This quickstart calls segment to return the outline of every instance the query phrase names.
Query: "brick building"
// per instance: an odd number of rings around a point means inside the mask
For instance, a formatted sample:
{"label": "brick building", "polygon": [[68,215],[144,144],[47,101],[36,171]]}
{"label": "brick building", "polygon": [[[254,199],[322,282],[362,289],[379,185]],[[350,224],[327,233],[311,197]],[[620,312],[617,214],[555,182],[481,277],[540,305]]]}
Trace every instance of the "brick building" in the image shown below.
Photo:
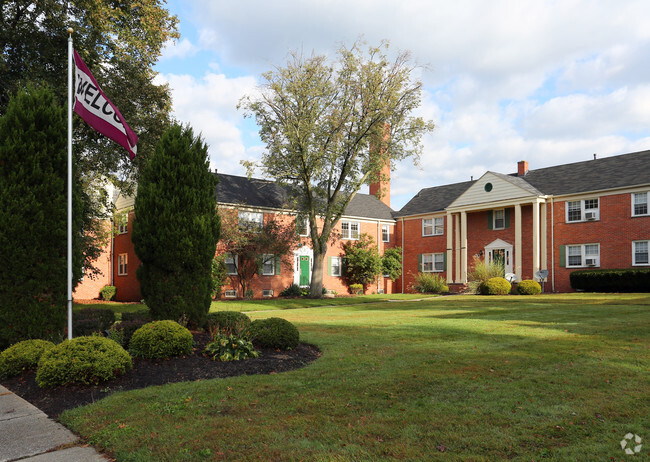
{"label": "brick building", "polygon": [[[371,194],[356,194],[336,228],[337,239],[329,246],[325,262],[323,281],[325,287],[341,293],[347,292],[341,273],[344,241],[357,239],[362,232],[371,235],[378,244],[380,253],[392,246],[402,247],[403,276],[394,283],[383,277],[368,292],[409,292],[417,272],[439,273],[456,292],[465,287],[474,257],[503,260],[507,273],[514,273],[518,280],[533,279],[539,270],[546,270],[545,288],[547,292],[570,292],[569,274],[575,269],[649,267],[650,219],[648,204],[650,197],[650,150],[622,155],[533,170],[525,160],[518,163],[517,173],[505,174],[488,171],[477,180],[422,189],[399,212],[390,209],[390,192],[388,175],[370,188]],[[296,215],[287,205],[287,190],[270,181],[218,174],[220,182],[217,188],[218,208],[223,212],[230,210],[242,219],[261,223],[272,218],[295,221]],[[84,280],[75,293],[75,298],[91,298],[86,295],[111,282],[117,287],[117,300],[140,300],[139,285],[134,273],[139,263],[130,239],[133,199],[119,196],[115,208],[125,216],[103,264],[112,267],[100,280]],[[273,296],[292,283],[309,285],[313,254],[307,239],[303,238],[302,245],[289,257],[291,261],[267,263],[253,279],[251,286],[255,297]],[[236,284],[224,287],[228,296],[240,297]],[[228,265],[236,264],[236,256],[229,256]]]}

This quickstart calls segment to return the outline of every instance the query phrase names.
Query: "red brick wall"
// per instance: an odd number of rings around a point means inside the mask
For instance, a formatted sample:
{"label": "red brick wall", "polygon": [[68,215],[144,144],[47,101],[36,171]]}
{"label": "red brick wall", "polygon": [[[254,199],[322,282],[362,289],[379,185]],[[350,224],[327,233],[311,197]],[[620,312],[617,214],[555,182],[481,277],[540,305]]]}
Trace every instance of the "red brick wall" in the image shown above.
{"label": "red brick wall", "polygon": [[[100,290],[105,286],[111,284],[111,243],[109,242],[93,265],[102,272],[96,275],[92,275],[87,271],[82,280],[77,286],[73,292],[73,300],[87,300],[100,298]],[[109,219],[103,225],[107,231],[110,229],[111,223]]]}
{"label": "red brick wall", "polygon": [[[140,266],[140,262],[135,252],[131,237],[135,215],[133,211],[128,213],[128,232],[124,234],[116,234],[114,240],[114,263],[113,267],[114,275],[114,284],[117,290],[115,300],[120,301],[139,301],[143,298],[140,293],[140,287],[136,275],[136,269]],[[127,275],[118,275],[118,255],[128,253],[127,268]]]}

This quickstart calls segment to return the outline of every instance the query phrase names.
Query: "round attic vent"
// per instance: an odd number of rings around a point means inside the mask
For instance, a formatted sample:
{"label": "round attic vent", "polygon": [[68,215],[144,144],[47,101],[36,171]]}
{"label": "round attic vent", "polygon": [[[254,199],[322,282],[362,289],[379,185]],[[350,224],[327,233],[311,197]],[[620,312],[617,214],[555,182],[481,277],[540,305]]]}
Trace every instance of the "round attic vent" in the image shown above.
{"label": "round attic vent", "polygon": [[490,192],[493,188],[493,187],[492,183],[489,182],[485,184],[484,188],[486,192]]}

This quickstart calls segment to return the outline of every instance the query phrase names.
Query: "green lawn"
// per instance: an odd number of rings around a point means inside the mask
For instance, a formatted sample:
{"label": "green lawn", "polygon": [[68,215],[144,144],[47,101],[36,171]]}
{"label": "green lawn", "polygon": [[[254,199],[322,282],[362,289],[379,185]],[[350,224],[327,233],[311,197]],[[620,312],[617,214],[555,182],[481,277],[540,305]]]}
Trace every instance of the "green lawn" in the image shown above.
{"label": "green lawn", "polygon": [[[420,302],[380,303],[290,310],[279,313],[251,313],[251,317],[281,316],[299,325],[302,340],[318,345],[324,353],[314,364],[297,371],[265,376],[249,376],[175,384],[116,394],[100,402],[62,414],[63,422],[94,444],[107,448],[119,461],[160,460],[383,460],[387,459],[422,460],[647,460],[650,452],[650,351],[650,295],[571,294],[529,297],[440,297]],[[645,439],[642,453],[626,457],[619,443],[629,431]]]}

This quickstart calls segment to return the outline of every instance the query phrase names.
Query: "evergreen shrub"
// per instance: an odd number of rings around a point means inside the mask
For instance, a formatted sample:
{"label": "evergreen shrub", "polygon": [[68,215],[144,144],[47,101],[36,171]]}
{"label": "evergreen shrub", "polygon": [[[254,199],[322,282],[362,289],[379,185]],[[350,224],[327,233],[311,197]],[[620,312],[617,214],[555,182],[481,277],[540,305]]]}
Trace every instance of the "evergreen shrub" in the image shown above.
{"label": "evergreen shrub", "polygon": [[39,339],[31,339],[18,342],[0,353],[0,378],[12,377],[20,374],[26,370],[36,368],[41,356],[47,351],[55,346],[54,343]]}
{"label": "evergreen shrub", "polygon": [[501,277],[494,277],[489,279],[480,285],[479,290],[481,295],[506,295],[510,293],[511,289],[511,285],[505,278]]}
{"label": "evergreen shrub", "polygon": [[250,328],[250,335],[254,343],[262,348],[271,348],[287,350],[297,347],[299,343],[299,331],[292,323],[282,318],[273,317],[270,318],[253,321]]}
{"label": "evergreen shrub", "polygon": [[115,323],[115,314],[111,309],[105,308],[84,308],[77,311],[73,312],[73,335],[78,336],[86,336],[99,331],[101,333],[110,328]]}
{"label": "evergreen shrub", "polygon": [[516,284],[516,290],[519,295],[536,295],[541,294],[542,289],[540,284],[536,281],[532,280],[523,280]]}
{"label": "evergreen shrub", "polygon": [[149,322],[136,330],[130,340],[129,349],[132,355],[149,359],[160,359],[169,358],[175,356],[191,354],[193,350],[193,337],[190,331],[176,322],[167,320]]}
{"label": "evergreen shrub", "polygon": [[100,294],[102,298],[104,301],[108,301],[112,300],[115,295],[117,290],[115,286],[107,285],[100,290]]}
{"label": "evergreen shrub", "polygon": [[570,279],[571,287],[575,290],[580,290],[590,292],[650,292],[650,268],[631,268],[627,269],[603,269],[581,270],[573,271],[570,275]]}
{"label": "evergreen shrub", "polygon": [[114,340],[121,345],[125,350],[129,348],[131,339],[133,335],[138,329],[151,321],[139,319],[132,320],[122,321],[114,324],[108,331],[108,337]]}
{"label": "evergreen shrub", "polygon": [[39,361],[36,377],[37,384],[41,387],[49,387],[74,384],[96,384],[117,377],[132,368],[131,356],[118,344],[113,340],[99,336],[90,336],[88,337],[79,337],[64,341],[44,353]]}
{"label": "evergreen shrub", "polygon": [[303,292],[299,285],[298,285],[294,283],[282,290],[280,294],[281,297],[301,297]]}

